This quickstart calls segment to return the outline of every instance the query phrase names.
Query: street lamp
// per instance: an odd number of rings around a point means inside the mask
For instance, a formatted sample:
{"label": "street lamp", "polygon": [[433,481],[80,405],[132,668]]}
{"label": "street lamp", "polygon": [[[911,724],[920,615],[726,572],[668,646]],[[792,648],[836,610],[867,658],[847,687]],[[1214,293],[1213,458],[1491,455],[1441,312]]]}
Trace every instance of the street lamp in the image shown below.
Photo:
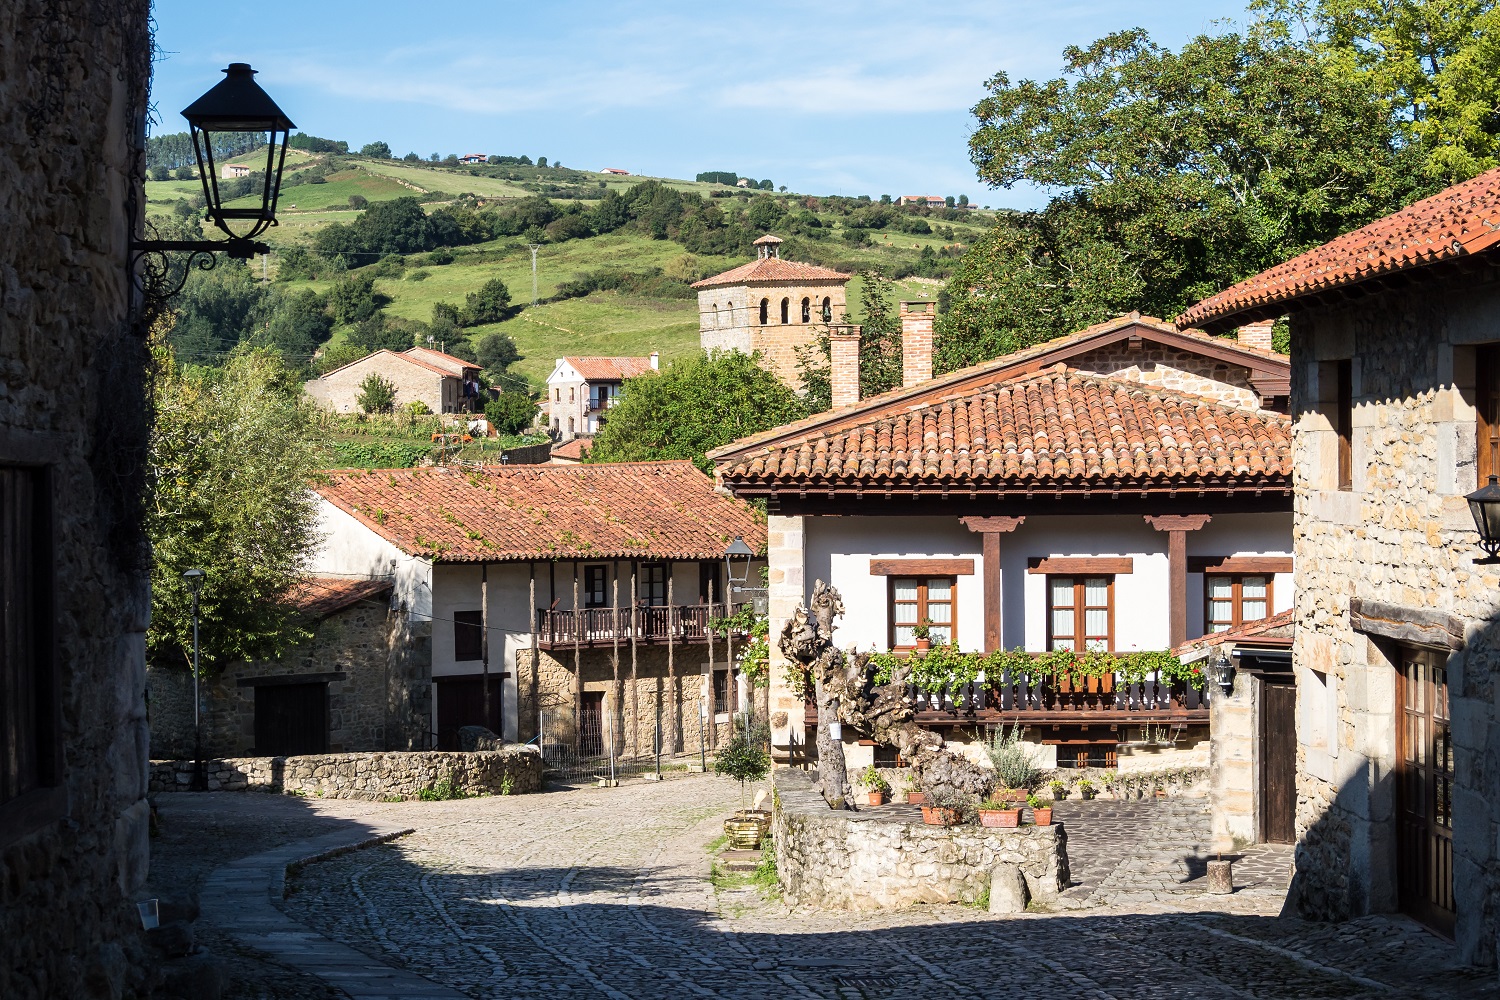
{"label": "street lamp", "polygon": [[1232,693],[1235,671],[1232,661],[1225,653],[1221,652],[1211,665],[1210,672],[1211,679],[1222,691],[1227,697]]}
{"label": "street lamp", "polygon": [[[275,217],[287,140],[294,125],[253,79],[255,72],[247,63],[232,63],[223,71],[227,76],[182,112],[189,125],[204,193],[207,219],[227,236],[228,240],[133,240],[129,268],[133,277],[139,272],[139,287],[150,306],[159,308],[162,301],[180,292],[189,269],[195,265],[201,270],[213,269],[220,251],[237,260],[271,252],[268,246],[255,238],[277,222]],[[225,208],[219,188],[213,145],[216,134],[266,134],[267,156],[258,206],[242,208]],[[174,277],[167,253],[177,251],[190,254],[180,274]]]}
{"label": "street lamp", "polygon": [[1480,545],[1487,555],[1475,560],[1476,564],[1500,564],[1500,477],[1490,475],[1487,484],[1466,496],[1479,534]]}
{"label": "street lamp", "polygon": [[[744,583],[748,580],[750,561],[755,553],[744,541],[742,537],[736,536],[725,552],[726,572],[730,583]],[[736,560],[744,560],[737,564]],[[738,575],[735,574],[738,565]]]}
{"label": "street lamp", "polygon": [[200,696],[199,690],[200,666],[199,627],[199,596],[206,574],[202,569],[194,567],[183,572],[182,578],[190,590],[192,598],[193,642],[194,766],[191,788],[195,791],[208,791],[201,745]]}

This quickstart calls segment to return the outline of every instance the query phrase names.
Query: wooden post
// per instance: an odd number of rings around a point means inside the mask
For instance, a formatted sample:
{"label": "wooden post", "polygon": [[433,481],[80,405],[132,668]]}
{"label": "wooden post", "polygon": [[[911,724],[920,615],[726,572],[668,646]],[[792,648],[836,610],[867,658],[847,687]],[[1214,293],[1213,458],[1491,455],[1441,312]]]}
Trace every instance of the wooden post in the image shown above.
{"label": "wooden post", "polygon": [[581,757],[583,748],[581,722],[581,710],[583,691],[583,681],[581,669],[581,613],[579,597],[580,590],[579,565],[575,559],[574,566],[573,607],[574,663],[575,672],[574,701],[573,709],[577,750]]}
{"label": "wooden post", "polygon": [[[529,613],[533,619],[531,630],[531,669],[532,707],[535,708],[537,703],[537,679],[539,675],[539,664],[538,660],[539,648],[536,618],[536,583],[534,562],[529,562],[529,594],[530,608]],[[518,742],[523,742],[521,728],[521,715],[519,701],[520,679],[518,670],[518,727],[517,734]],[[542,736],[539,725],[537,736],[539,749]]]}
{"label": "wooden post", "polygon": [[[483,717],[487,728],[492,724],[489,666],[489,636],[487,563],[481,563],[481,652],[483,693],[482,702]],[[504,733],[496,733],[503,738]]]}
{"label": "wooden post", "polygon": [[673,564],[669,562],[667,568],[667,679],[670,702],[668,722],[668,744],[673,755],[681,751],[681,734],[680,699],[676,681],[674,654],[675,627],[673,618],[677,613],[674,605],[673,572]]}
{"label": "wooden post", "polygon": [[709,670],[707,690],[706,694],[707,708],[706,716],[703,724],[709,728],[709,745],[717,750],[716,706],[714,702],[715,680],[715,662],[713,630],[711,624],[713,616],[714,581],[710,580],[708,584],[706,620],[705,620]]}
{"label": "wooden post", "polygon": [[982,539],[984,626],[984,652],[995,652],[1004,648],[1002,629],[1003,613],[1001,583],[1001,534],[1012,532],[1024,522],[1025,516],[994,516],[990,517],[965,517],[960,520],[970,531],[981,533]]}
{"label": "wooden post", "polygon": [[1168,532],[1169,586],[1169,648],[1174,648],[1187,640],[1187,611],[1186,588],[1187,573],[1186,532],[1202,529],[1212,518],[1206,514],[1175,514],[1171,515],[1145,515],[1144,520],[1156,530]]}
{"label": "wooden post", "polygon": [[[618,733],[620,729],[619,722],[623,721],[622,697],[619,648],[618,563],[614,563],[615,574],[612,583],[612,652],[613,686],[610,710],[614,717],[612,721],[612,733]],[[612,756],[619,752],[619,747],[612,743],[611,752]]]}
{"label": "wooden post", "polygon": [[630,616],[631,638],[631,680],[632,746],[637,756],[639,756],[638,668],[637,659],[638,623],[638,563],[632,559],[631,564],[631,599]]}

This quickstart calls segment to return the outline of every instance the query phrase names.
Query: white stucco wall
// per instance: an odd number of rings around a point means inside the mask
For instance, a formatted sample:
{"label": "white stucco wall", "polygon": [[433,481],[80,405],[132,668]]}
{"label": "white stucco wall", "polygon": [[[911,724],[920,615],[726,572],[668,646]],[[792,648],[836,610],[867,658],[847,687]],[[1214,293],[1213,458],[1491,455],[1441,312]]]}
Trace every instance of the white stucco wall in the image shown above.
{"label": "white stucco wall", "polygon": [[311,574],[360,576],[372,578],[388,578],[393,580],[396,599],[414,622],[427,620],[432,612],[432,564],[426,560],[406,554],[349,514],[325,499],[318,498],[318,527],[322,539],[308,568]]}

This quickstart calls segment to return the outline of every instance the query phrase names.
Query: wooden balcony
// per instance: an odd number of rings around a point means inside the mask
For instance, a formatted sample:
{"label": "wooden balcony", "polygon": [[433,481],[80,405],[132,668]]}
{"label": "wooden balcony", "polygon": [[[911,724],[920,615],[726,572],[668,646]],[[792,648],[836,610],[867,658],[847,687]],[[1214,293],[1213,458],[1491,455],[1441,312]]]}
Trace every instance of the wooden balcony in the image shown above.
{"label": "wooden balcony", "polygon": [[[726,606],[716,603],[712,605],[642,606],[635,609],[634,619],[630,608],[590,608],[575,610],[536,609],[535,628],[538,648],[550,650],[580,648],[612,647],[617,641],[622,646],[628,646],[632,639],[641,644],[706,644],[708,640],[708,622],[726,616]],[[714,633],[715,643],[726,642],[723,633]],[[731,614],[745,608],[745,603],[732,606]],[[743,632],[736,631],[734,637],[737,642],[743,638]]]}

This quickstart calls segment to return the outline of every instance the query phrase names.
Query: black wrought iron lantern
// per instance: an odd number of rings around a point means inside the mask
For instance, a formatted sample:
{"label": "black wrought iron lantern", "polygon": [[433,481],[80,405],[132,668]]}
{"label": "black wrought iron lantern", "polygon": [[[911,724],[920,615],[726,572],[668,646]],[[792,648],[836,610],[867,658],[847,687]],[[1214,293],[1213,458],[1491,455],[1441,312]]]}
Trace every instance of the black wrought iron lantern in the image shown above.
{"label": "black wrought iron lantern", "polygon": [[1235,669],[1231,658],[1221,651],[1210,666],[1210,678],[1227,697],[1233,690],[1235,675]]}
{"label": "black wrought iron lantern", "polygon": [[747,582],[749,574],[750,562],[755,553],[740,536],[736,536],[725,552],[726,568],[728,578],[731,584],[743,584]]}
{"label": "black wrought iron lantern", "polygon": [[[276,223],[276,208],[287,140],[294,125],[276,104],[254,80],[256,73],[248,63],[231,63],[224,72],[227,76],[182,112],[189,125],[203,187],[208,219],[232,240],[251,241]],[[218,182],[219,168],[215,161],[215,139],[226,134],[255,134],[267,137],[266,159],[258,205],[227,209],[223,204]]]}
{"label": "black wrought iron lantern", "polygon": [[1479,536],[1480,545],[1486,554],[1485,558],[1474,560],[1478,564],[1500,564],[1500,477],[1490,475],[1487,484],[1466,496]]}

